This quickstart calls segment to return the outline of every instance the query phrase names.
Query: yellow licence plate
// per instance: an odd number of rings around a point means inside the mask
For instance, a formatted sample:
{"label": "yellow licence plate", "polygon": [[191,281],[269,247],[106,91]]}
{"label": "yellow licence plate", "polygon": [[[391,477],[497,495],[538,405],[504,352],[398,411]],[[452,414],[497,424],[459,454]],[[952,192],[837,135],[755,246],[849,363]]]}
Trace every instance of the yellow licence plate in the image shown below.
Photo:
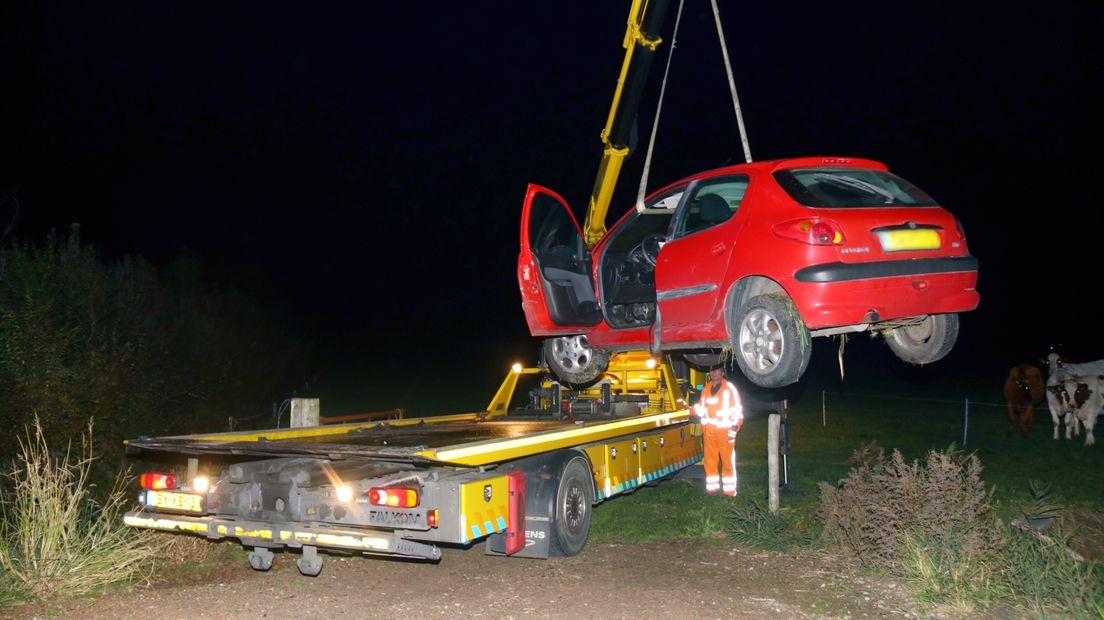
{"label": "yellow licence plate", "polygon": [[929,250],[941,248],[941,242],[937,231],[933,229],[900,229],[898,230],[887,230],[878,232],[879,241],[884,251]]}
{"label": "yellow licence plate", "polygon": [[149,490],[146,493],[146,505],[150,507],[173,510],[191,512],[203,512],[203,496],[194,494],[171,492],[165,492]]}

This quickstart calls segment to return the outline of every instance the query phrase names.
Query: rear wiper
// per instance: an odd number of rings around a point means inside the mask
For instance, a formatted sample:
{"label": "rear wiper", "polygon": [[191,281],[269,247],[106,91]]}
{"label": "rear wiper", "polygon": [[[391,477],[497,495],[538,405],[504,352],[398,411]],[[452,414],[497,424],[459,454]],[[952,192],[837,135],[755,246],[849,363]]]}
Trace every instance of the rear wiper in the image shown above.
{"label": "rear wiper", "polygon": [[816,180],[829,182],[841,186],[857,189],[885,198],[885,204],[889,204],[895,202],[896,198],[891,192],[871,183],[850,177],[834,175],[827,173],[815,173],[813,176]]}

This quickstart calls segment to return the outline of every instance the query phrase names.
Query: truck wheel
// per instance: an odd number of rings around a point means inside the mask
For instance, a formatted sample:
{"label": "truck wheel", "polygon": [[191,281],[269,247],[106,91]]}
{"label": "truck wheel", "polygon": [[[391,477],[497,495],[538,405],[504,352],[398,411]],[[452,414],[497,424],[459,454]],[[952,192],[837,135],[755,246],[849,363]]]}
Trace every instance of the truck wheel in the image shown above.
{"label": "truck wheel", "polygon": [[743,374],[755,385],[765,388],[778,388],[797,382],[803,374],[811,358],[811,338],[805,325],[792,301],[785,295],[772,293],[757,295],[747,300],[735,315],[735,323],[731,332],[734,338],[735,358]]}
{"label": "truck wheel", "polygon": [[952,350],[959,332],[959,318],[956,313],[929,315],[919,324],[895,328],[885,333],[887,345],[898,358],[907,363],[922,365],[940,360]]}
{"label": "truck wheel", "polygon": [[574,457],[567,462],[563,469],[560,477],[556,495],[552,527],[552,538],[553,548],[563,556],[575,556],[583,549],[588,538],[593,496],[593,479],[586,459],[582,457]]}
{"label": "truck wheel", "polygon": [[591,347],[585,335],[549,338],[543,342],[545,360],[556,376],[563,382],[580,385],[592,382],[607,369],[610,359],[609,352],[599,348]]}

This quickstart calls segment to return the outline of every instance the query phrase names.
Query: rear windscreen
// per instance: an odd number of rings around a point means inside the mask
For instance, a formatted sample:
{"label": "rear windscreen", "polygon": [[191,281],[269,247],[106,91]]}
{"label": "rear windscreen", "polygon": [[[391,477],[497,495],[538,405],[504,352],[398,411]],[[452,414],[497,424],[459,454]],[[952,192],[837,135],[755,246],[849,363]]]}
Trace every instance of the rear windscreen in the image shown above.
{"label": "rear windscreen", "polygon": [[794,200],[806,206],[818,208],[841,208],[895,206],[936,206],[935,201],[923,191],[903,178],[885,171],[851,168],[812,168],[808,169],[791,169],[775,172],[774,177],[780,185]]}

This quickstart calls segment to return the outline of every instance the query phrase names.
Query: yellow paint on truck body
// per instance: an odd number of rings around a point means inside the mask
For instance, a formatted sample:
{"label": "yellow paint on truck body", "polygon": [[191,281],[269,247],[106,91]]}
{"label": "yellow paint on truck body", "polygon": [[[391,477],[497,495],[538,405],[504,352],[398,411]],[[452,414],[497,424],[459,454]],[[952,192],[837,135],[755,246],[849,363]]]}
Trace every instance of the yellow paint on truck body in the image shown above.
{"label": "yellow paint on truck body", "polygon": [[508,476],[503,475],[461,484],[459,488],[460,509],[459,532],[459,539],[465,543],[493,533],[505,531],[509,518],[509,491]]}

